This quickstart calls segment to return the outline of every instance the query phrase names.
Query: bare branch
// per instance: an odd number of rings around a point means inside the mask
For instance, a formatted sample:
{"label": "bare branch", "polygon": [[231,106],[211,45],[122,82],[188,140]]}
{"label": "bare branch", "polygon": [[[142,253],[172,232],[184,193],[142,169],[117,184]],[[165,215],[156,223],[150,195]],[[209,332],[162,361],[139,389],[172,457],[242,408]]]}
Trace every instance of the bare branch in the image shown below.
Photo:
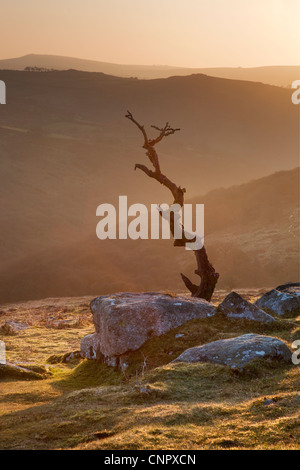
{"label": "bare branch", "polygon": [[135,166],[135,170],[138,169],[142,170],[142,171],[150,177],[155,178],[155,172],[154,172],[149,169],[144,165],[140,164],[136,164]]}
{"label": "bare branch", "polygon": [[156,126],[152,125],[151,127],[159,131],[160,133],[160,134],[156,139],[152,139],[149,141],[149,145],[153,146],[160,142],[163,138],[173,134],[178,131],[180,131],[180,128],[171,128],[168,122],[167,122],[164,128],[160,128]]}
{"label": "bare branch", "polygon": [[148,148],[146,147],[148,144],[148,138],[145,130],[143,125],[141,125],[134,119],[132,114],[131,112],[127,110],[127,115],[126,113],[125,117],[130,120],[139,128],[142,133],[144,137],[144,148]]}
{"label": "bare branch", "polygon": [[135,164],[135,169],[139,169],[149,176],[156,179],[158,182],[166,187],[172,192],[174,199],[174,203],[178,203],[183,207],[184,199],[185,188],[179,187],[163,174],[161,172],[158,156],[156,151],[154,147],[155,143],[159,142],[164,136],[169,135],[175,133],[177,129],[170,128],[169,123],[166,123],[165,128],[157,128],[161,132],[160,136],[156,139],[149,141],[148,137],[143,125],[139,124],[134,118],[131,112],[127,110],[126,118],[130,120],[140,129],[144,136],[145,140],[143,147],[147,149],[146,154],[154,167],[155,172],[151,171],[146,166],[139,164]]}
{"label": "bare branch", "polygon": [[165,137],[171,135],[180,130],[179,128],[174,128],[170,127],[168,121],[165,126],[162,128],[152,125],[151,127],[159,131],[160,133],[158,137],[153,139],[149,139],[145,130],[144,125],[142,125],[135,119],[129,110],[125,116],[125,117],[134,123],[142,133],[144,137],[144,142],[143,147],[147,150],[146,154],[154,167],[156,173],[161,173],[158,157],[154,146],[158,143]]}
{"label": "bare branch", "polygon": [[[151,170],[144,165],[140,164],[135,164],[135,169],[139,169],[144,172],[147,176],[153,178],[170,190],[174,198],[174,204],[178,204],[182,207],[184,204],[184,194],[186,190],[172,182],[168,177],[161,173],[158,156],[154,147],[158,143],[165,137],[171,135],[180,130],[179,128],[172,128],[168,123],[162,128],[152,125],[151,127],[160,132],[157,138],[149,140],[146,132],[144,126],[138,123],[133,117],[132,113],[127,110],[126,118],[132,121],[142,133],[144,137],[144,144],[143,146],[146,150],[146,154],[153,166],[155,171]],[[182,273],[181,274],[183,281],[194,297],[203,298],[210,301],[219,276],[215,271],[208,259],[204,245],[201,249],[194,251],[196,257],[197,267],[195,274],[199,275],[201,279],[200,287],[194,284]],[[182,239],[174,239],[174,246],[184,246],[187,241],[192,241],[186,239],[184,233],[184,228],[182,225]],[[170,225],[171,231],[174,237],[174,220],[170,217]]]}
{"label": "bare branch", "polygon": [[153,165],[156,172],[159,173],[161,172],[157,154],[155,150],[153,145],[150,145],[148,137],[144,127],[144,125],[139,124],[139,122],[135,120],[131,112],[127,110],[127,115],[126,113],[125,117],[134,123],[142,133],[144,137],[144,142],[143,146],[146,150],[146,154],[152,164]]}
{"label": "bare branch", "polygon": [[198,286],[194,284],[182,273],[180,273],[183,281],[189,291],[191,292],[192,296],[197,292],[198,288]]}

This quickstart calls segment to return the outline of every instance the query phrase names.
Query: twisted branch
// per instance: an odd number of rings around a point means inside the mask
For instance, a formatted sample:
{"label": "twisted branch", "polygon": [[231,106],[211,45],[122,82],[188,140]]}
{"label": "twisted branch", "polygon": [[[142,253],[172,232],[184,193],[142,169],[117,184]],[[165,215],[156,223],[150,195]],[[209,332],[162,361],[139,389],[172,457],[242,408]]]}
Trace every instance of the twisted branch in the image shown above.
{"label": "twisted branch", "polygon": [[[130,111],[124,116],[136,125],[143,135],[144,139],[143,147],[146,151],[147,156],[154,168],[154,171],[142,164],[136,164],[135,169],[141,170],[148,176],[154,179],[166,187],[170,190],[174,198],[173,204],[178,204],[182,207],[184,204],[184,195],[186,190],[177,185],[161,172],[158,156],[154,146],[167,137],[180,130],[179,128],[172,128],[167,121],[165,126],[161,128],[154,125],[150,126],[159,132],[157,138],[149,139],[145,130],[144,125],[139,124],[135,119]],[[219,276],[215,271],[208,259],[204,245],[201,249],[194,251],[196,257],[197,267],[195,274],[199,275],[201,279],[200,287],[194,284],[182,273],[181,274],[183,281],[194,297],[203,298],[210,301]],[[185,242],[191,242],[191,240],[187,240],[184,233],[184,228],[182,225],[182,238],[174,240],[174,246],[185,246]],[[174,216],[170,220],[170,226],[173,237],[174,235]]]}

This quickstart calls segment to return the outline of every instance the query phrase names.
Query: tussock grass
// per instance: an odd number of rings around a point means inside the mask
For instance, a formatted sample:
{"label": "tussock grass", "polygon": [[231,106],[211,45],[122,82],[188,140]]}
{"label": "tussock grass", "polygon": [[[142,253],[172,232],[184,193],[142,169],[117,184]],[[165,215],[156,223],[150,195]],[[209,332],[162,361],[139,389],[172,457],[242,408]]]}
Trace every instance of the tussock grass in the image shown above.
{"label": "tussock grass", "polygon": [[112,385],[121,384],[123,377],[121,373],[104,364],[100,364],[94,361],[83,360],[78,366],[66,373],[65,371],[58,373],[59,378],[53,382],[53,386],[63,391],[80,390],[86,388],[104,385]]}

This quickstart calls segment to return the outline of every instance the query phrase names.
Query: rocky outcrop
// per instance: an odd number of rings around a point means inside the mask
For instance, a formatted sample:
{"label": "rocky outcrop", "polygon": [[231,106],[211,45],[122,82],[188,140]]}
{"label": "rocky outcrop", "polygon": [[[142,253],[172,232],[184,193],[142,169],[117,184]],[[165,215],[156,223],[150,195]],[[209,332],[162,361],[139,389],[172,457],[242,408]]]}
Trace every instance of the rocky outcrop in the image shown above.
{"label": "rocky outcrop", "polygon": [[178,297],[166,294],[156,293],[122,293],[113,295],[99,297],[93,300],[90,305],[92,312],[96,333],[83,338],[81,345],[81,356],[91,359],[99,359],[103,357],[107,363],[114,365],[117,357],[127,352],[137,350],[152,336],[160,336],[190,320],[195,319],[211,317],[216,314],[216,308],[210,303],[202,299]]}
{"label": "rocky outcrop", "polygon": [[249,302],[242,298],[237,292],[232,292],[228,294],[221,304],[219,305],[218,310],[224,315],[229,318],[242,319],[260,322],[266,323],[270,323],[276,320],[270,315],[266,313],[255,305]]}
{"label": "rocky outcrop", "polygon": [[300,314],[300,283],[286,283],[275,288],[265,294],[254,303],[259,308],[271,314],[274,314],[280,316],[296,316]]}
{"label": "rocky outcrop", "polygon": [[239,337],[216,341],[200,346],[188,349],[172,362],[186,362],[190,363],[199,362],[207,362],[220,364],[236,368],[241,370],[248,363],[258,358],[269,359],[280,359],[287,363],[291,362],[292,352],[284,342],[276,338],[272,337],[254,334],[246,334]]}

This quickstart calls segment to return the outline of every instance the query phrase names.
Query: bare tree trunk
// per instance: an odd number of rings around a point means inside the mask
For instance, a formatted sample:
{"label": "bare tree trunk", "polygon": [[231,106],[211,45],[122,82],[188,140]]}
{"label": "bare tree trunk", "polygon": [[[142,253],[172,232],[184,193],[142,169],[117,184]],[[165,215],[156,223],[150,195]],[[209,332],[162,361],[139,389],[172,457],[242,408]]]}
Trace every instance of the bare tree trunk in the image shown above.
{"label": "bare tree trunk", "polygon": [[[144,126],[139,124],[134,118],[131,112],[127,111],[126,118],[133,122],[143,134],[144,140],[143,148],[146,150],[146,154],[154,168],[154,171],[141,164],[136,164],[134,169],[139,169],[144,172],[147,176],[153,178],[170,190],[174,198],[173,204],[178,204],[182,207],[184,204],[184,194],[186,190],[175,184],[165,175],[161,171],[157,153],[154,146],[159,143],[164,138],[180,130],[170,127],[168,121],[162,129],[156,126],[150,126],[159,132],[158,136],[154,139],[149,139],[145,130]],[[194,251],[196,257],[197,267],[195,274],[199,275],[201,279],[200,285],[198,286],[192,283],[182,272],[181,276],[186,286],[190,291],[193,297],[201,298],[210,301],[214,291],[219,275],[215,270],[209,261],[204,245],[201,249]],[[174,240],[174,246],[184,246],[187,241],[191,242],[191,240],[187,240],[184,235],[184,228],[182,227],[183,238]],[[174,235],[174,220],[172,217],[170,221],[170,226],[173,237]]]}

